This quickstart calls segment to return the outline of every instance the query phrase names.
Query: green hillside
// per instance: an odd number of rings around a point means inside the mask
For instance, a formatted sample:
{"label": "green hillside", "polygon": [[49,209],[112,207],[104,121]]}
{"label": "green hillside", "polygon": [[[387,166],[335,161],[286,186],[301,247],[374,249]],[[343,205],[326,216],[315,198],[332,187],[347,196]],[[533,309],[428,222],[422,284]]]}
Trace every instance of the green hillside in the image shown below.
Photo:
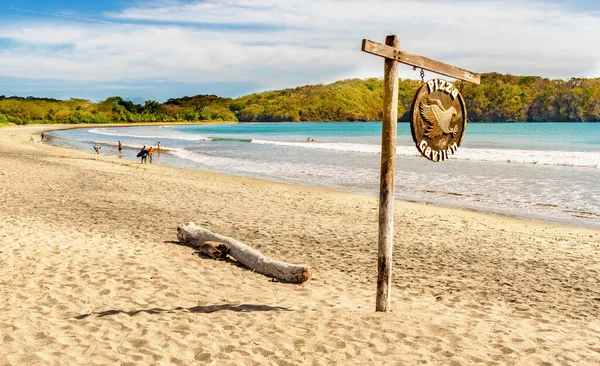
{"label": "green hillside", "polygon": [[[87,123],[195,121],[201,120],[254,122],[297,121],[380,121],[382,113],[383,85],[381,79],[349,79],[325,85],[321,84],[257,93],[233,99],[207,95],[169,99],[164,103],[148,100],[142,106],[117,96],[95,103],[81,99],[60,100],[30,97],[25,98],[0,96],[0,125],[7,123],[23,124],[32,123]],[[590,79],[553,80],[531,76],[515,76],[489,73],[482,75],[482,85],[466,83],[463,91],[470,121],[498,122],[511,121],[600,121],[600,78]],[[420,81],[404,79],[399,82],[399,120],[407,120],[411,101]]]}

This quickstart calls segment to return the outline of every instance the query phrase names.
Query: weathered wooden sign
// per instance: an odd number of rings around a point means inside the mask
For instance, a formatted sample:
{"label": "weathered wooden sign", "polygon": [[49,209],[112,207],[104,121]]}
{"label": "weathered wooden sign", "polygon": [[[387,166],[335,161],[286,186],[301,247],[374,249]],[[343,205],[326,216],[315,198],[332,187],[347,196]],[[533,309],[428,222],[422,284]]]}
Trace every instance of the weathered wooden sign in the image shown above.
{"label": "weathered wooden sign", "polygon": [[443,79],[436,78],[426,82],[417,90],[411,106],[411,130],[414,141],[420,153],[426,158],[435,162],[444,161],[454,155],[461,144],[466,127],[467,115],[465,103],[461,93],[453,84]]}
{"label": "weathered wooden sign", "polygon": [[[462,80],[479,84],[481,76],[469,71],[421,56],[408,53],[399,49],[399,37],[395,35],[386,36],[386,44],[381,44],[363,38],[362,51],[379,56],[384,58],[384,96],[382,126],[381,168],[380,177],[378,267],[376,303],[376,311],[390,311],[392,264],[394,200],[394,175],[396,159],[398,85],[398,62]],[[420,100],[415,108],[419,108],[419,118],[427,120],[420,128],[418,146],[425,140],[424,151],[431,156],[436,149],[438,162],[443,141],[456,141],[449,145],[453,154],[457,149],[452,150],[454,143],[459,147],[465,125],[458,126],[458,113],[462,113],[462,117],[466,123],[466,110],[461,94],[436,79],[430,90],[427,82],[421,88],[417,96],[422,92],[427,94],[423,102],[425,118],[420,112]],[[457,113],[446,126],[445,112],[452,114]],[[459,99],[459,106],[447,100],[446,93],[452,101]],[[448,148],[446,148],[444,158],[447,158]],[[438,121],[436,113],[442,116]]]}

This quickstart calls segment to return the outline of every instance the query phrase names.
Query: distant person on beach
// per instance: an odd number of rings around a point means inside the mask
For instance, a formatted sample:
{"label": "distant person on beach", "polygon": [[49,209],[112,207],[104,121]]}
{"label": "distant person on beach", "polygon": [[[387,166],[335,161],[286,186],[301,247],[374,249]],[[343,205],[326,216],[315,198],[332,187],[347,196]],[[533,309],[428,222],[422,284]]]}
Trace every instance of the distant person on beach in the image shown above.
{"label": "distant person on beach", "polygon": [[307,139],[307,142],[311,142],[311,140],[309,136]]}
{"label": "distant person on beach", "polygon": [[42,132],[41,135],[41,140],[39,141],[43,142],[44,138],[44,134]]}
{"label": "distant person on beach", "polygon": [[122,144],[120,140],[118,142],[118,150],[119,156],[121,159],[122,155]]}
{"label": "distant person on beach", "polygon": [[148,150],[147,152],[145,144],[138,155],[140,158],[141,156],[141,163],[146,163],[147,157]]}
{"label": "distant person on beach", "polygon": [[153,160],[153,156],[154,150],[152,146],[148,149],[147,155],[149,156],[149,163],[152,164]]}
{"label": "distant person on beach", "polygon": [[160,146],[160,142],[158,142],[157,145],[157,150],[159,154],[161,150]]}
{"label": "distant person on beach", "polygon": [[101,147],[99,146],[94,146],[94,150],[95,150],[97,154],[100,154]]}
{"label": "distant person on beach", "polygon": [[34,142],[34,137],[32,133],[30,136],[30,142],[34,143],[32,142]]}

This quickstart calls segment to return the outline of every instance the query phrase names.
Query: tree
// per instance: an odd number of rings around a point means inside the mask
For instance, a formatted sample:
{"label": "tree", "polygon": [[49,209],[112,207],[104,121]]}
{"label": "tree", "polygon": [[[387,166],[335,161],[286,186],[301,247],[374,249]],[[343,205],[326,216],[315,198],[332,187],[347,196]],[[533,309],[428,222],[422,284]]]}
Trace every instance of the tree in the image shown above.
{"label": "tree", "polygon": [[152,100],[147,100],[149,101],[146,101],[143,108],[143,112],[145,113],[157,115],[161,113],[163,113],[164,110],[161,104],[156,101]]}

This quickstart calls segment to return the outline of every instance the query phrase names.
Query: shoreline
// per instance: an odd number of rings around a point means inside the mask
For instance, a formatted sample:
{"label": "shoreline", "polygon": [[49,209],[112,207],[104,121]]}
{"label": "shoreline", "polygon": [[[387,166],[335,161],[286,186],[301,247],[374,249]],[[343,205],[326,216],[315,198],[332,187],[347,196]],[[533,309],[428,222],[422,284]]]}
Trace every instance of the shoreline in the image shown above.
{"label": "shoreline", "polygon": [[[575,218],[564,218],[547,216],[537,213],[525,212],[493,207],[487,208],[478,207],[468,202],[458,202],[441,199],[437,200],[413,197],[407,197],[397,193],[395,201],[409,202],[421,205],[475,212],[489,215],[514,218],[529,221],[552,224],[599,230],[600,226],[594,224],[583,220],[579,220]],[[307,187],[313,187],[334,190],[356,194],[361,194],[373,197],[378,197],[379,192],[366,189],[337,187],[329,187],[321,185],[311,185],[307,183],[288,181],[284,179],[280,179],[265,177],[254,177],[247,175],[239,175],[223,173],[216,173],[234,177],[254,179],[276,183],[282,183]],[[58,125],[62,128],[52,129],[47,129],[46,131],[82,128],[109,127],[133,127],[145,125],[156,126],[206,124],[215,124],[214,122],[208,123],[194,123],[184,122],[162,123],[150,122],[148,123],[131,123],[125,124],[119,123],[103,125],[90,124],[73,126],[69,125]],[[235,122],[225,122],[223,123],[230,124]]]}
{"label": "shoreline", "polygon": [[[0,307],[4,315],[0,323],[0,364],[76,364],[157,363],[257,365],[270,364],[364,364],[400,363],[461,364],[475,363],[530,364],[554,363],[592,365],[600,364],[600,261],[600,231],[396,201],[394,227],[392,313],[375,313],[377,254],[377,198],[360,194],[125,161],[89,152],[28,143],[28,137],[37,127],[0,128],[0,286],[5,301]],[[200,258],[193,249],[176,244],[176,227],[189,220],[214,232],[240,240],[273,259],[310,265],[314,277],[301,285],[280,283],[229,262]]]}

